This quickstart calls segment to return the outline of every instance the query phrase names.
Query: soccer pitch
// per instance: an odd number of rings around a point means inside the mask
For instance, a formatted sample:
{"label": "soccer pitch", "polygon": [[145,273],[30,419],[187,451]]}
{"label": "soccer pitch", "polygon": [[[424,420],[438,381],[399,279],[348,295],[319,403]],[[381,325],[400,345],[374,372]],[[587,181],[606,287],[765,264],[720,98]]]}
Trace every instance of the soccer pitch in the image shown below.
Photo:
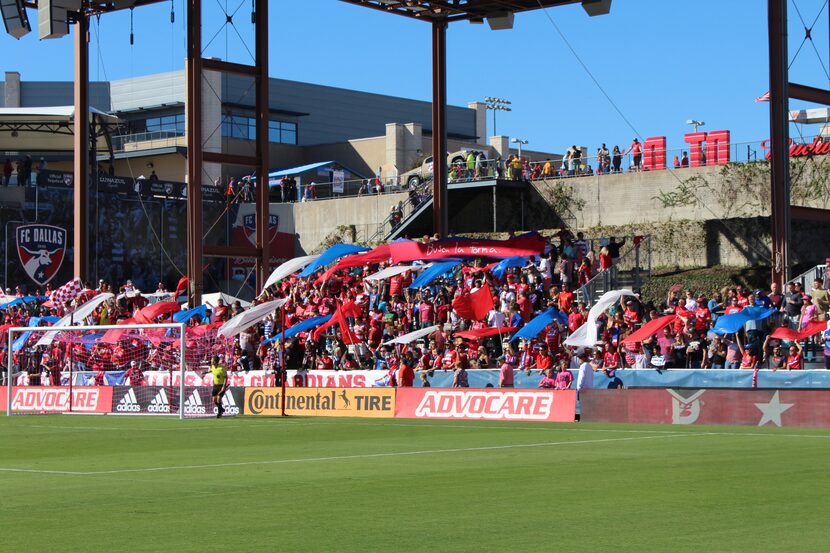
{"label": "soccer pitch", "polygon": [[298,418],[230,418],[181,421],[162,417],[20,416],[0,419],[0,551],[359,551],[800,551],[825,550],[830,533],[826,527],[827,483],[826,463],[830,455],[830,430],[729,427],[691,427]]}

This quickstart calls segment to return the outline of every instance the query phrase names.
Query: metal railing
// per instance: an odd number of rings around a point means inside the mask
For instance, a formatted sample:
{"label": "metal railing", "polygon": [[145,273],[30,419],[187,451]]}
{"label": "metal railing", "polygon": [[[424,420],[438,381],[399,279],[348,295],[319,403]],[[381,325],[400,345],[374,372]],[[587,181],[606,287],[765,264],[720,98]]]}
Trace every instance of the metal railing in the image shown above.
{"label": "metal railing", "polygon": [[827,265],[821,264],[811,268],[799,275],[789,280],[788,283],[800,283],[802,291],[806,292],[811,289],[807,287],[812,285],[813,281],[816,279],[824,280]]}
{"label": "metal railing", "polygon": [[[652,168],[645,167],[645,146],[641,158],[640,168],[634,166],[634,154],[627,153],[627,147],[620,150],[618,170],[614,161],[613,146],[609,151],[607,158],[603,156],[605,168],[601,168],[598,152],[582,152],[578,170],[564,159],[552,164],[551,173],[545,174],[544,168],[546,161],[534,162],[530,163],[530,180],[539,180],[582,177],[645,171],[680,170],[688,168],[693,163],[689,155],[687,165],[683,164],[683,153],[690,154],[690,145],[678,148],[668,148],[664,150],[655,150],[654,154],[660,156],[665,155],[665,165]],[[728,163],[747,163],[765,160],[769,149],[769,140],[757,140],[748,142],[730,143],[728,151]],[[817,138],[826,141],[827,137],[815,136],[791,137],[793,141],[802,144],[812,144]],[[725,163],[724,159],[714,160],[711,154],[707,160],[706,156],[694,166],[721,165]]]}
{"label": "metal railing", "polygon": [[[625,237],[627,243],[633,246],[623,253],[610,268],[595,275],[588,282],[577,289],[577,299],[590,307],[600,294],[624,286],[630,287],[634,290],[639,290],[647,277],[651,274],[652,267],[651,244],[651,235],[645,235],[638,240],[637,237]],[[593,244],[604,239],[592,239],[588,242],[593,250]]]}
{"label": "metal railing", "polygon": [[151,132],[146,132],[123,135],[117,135],[112,137],[112,146],[114,151],[124,151],[127,145],[162,140],[176,139],[183,138],[186,134],[175,131],[155,131]]}

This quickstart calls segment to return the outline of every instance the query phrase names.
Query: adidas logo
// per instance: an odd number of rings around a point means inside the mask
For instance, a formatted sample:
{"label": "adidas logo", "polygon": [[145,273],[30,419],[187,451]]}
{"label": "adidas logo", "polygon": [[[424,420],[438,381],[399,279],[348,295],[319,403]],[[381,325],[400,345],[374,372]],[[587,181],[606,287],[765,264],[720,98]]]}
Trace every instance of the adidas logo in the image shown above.
{"label": "adidas logo", "polygon": [[[222,406],[225,410],[224,415],[237,415],[241,412],[234,399],[232,394],[228,393],[223,396],[222,402]],[[218,409],[214,405],[213,410],[214,414],[216,414]]]}
{"label": "adidas logo", "polygon": [[121,399],[116,406],[116,412],[140,412],[141,408],[138,402],[133,388],[129,388],[128,390]]}
{"label": "adidas logo", "polygon": [[190,396],[185,400],[184,405],[184,414],[206,414],[206,410],[198,390],[194,389]]}
{"label": "adidas logo", "polygon": [[148,412],[153,413],[170,413],[170,407],[168,398],[164,388],[162,388],[150,403],[147,409]]}

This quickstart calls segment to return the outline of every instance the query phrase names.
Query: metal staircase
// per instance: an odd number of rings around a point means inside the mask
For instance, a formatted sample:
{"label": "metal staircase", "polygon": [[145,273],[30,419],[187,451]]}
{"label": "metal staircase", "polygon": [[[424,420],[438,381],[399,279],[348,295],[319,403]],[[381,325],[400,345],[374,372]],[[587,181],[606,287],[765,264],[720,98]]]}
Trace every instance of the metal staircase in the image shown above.
{"label": "metal staircase", "polygon": [[596,275],[587,283],[576,290],[577,301],[584,302],[590,307],[607,291],[624,289],[639,291],[651,273],[651,236],[643,236],[639,240],[635,237],[627,237],[626,242],[631,244],[630,248],[621,255],[616,264],[609,269]]}

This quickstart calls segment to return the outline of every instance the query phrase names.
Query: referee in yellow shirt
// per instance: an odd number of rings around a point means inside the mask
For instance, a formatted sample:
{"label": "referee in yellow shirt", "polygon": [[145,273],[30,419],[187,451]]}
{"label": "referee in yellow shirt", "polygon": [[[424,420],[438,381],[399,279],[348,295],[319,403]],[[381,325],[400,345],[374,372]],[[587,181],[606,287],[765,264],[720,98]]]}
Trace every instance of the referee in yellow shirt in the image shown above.
{"label": "referee in yellow shirt", "polygon": [[213,377],[212,399],[217,409],[216,417],[221,418],[225,410],[222,406],[222,399],[227,390],[227,372],[225,367],[219,363],[219,356],[213,356],[210,363],[209,371]]}

